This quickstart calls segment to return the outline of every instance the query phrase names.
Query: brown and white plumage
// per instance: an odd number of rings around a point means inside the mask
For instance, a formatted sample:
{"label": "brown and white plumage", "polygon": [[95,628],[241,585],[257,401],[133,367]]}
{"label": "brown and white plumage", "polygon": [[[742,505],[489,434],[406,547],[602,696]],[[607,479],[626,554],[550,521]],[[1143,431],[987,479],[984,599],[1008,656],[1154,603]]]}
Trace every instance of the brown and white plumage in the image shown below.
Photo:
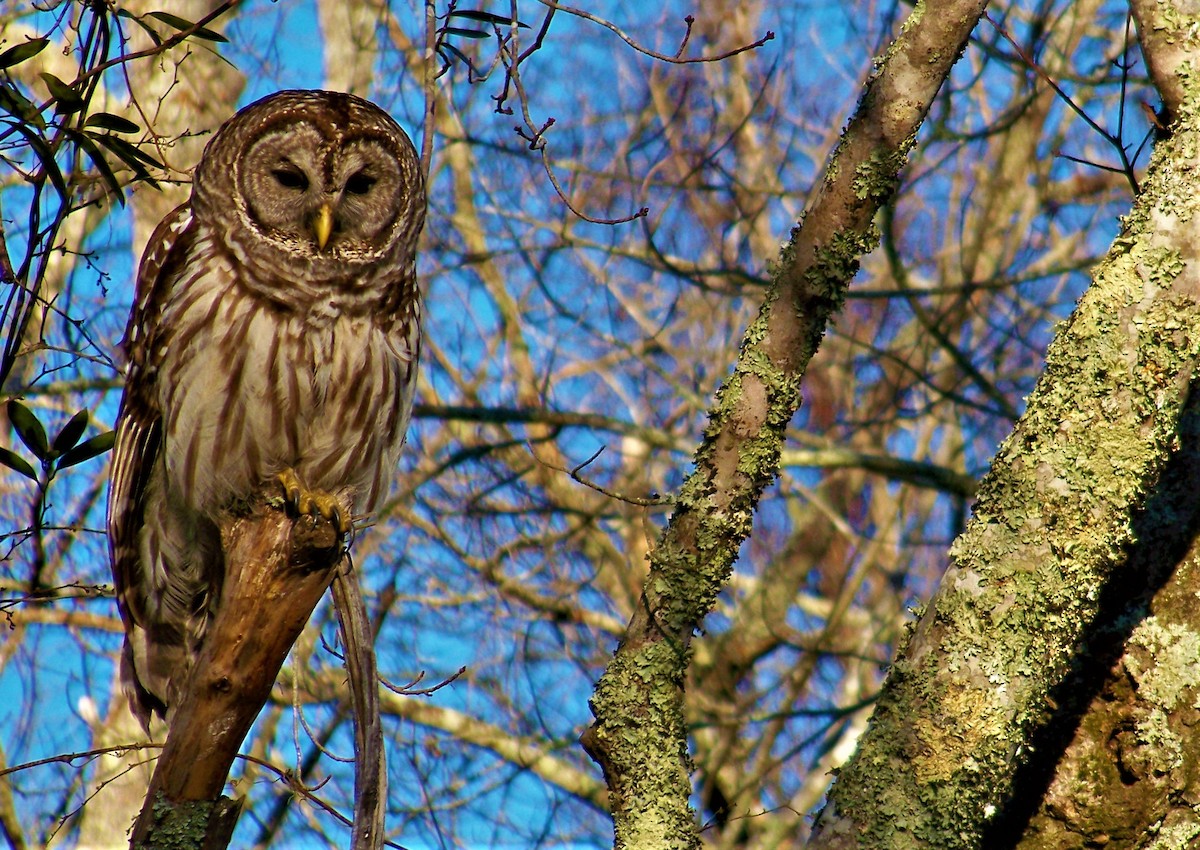
{"label": "brown and white plumage", "polygon": [[164,219],[148,243],[139,272],[134,307],[125,337],[127,372],[112,463],[108,517],[113,572],[126,638],[121,671],[132,708],[146,726],[152,711],[165,715],[182,687],[219,595],[223,565],[216,522],[221,510],[260,491],[285,472],[316,492],[353,488],[355,513],[372,511],[385,494],[402,445],[412,403],[420,338],[419,296],[415,276],[415,247],[424,220],[425,197],[417,155],[405,133],[380,108],[350,95],[316,91],[286,91],[265,98],[240,111],[210,141],[196,171],[191,200]]}

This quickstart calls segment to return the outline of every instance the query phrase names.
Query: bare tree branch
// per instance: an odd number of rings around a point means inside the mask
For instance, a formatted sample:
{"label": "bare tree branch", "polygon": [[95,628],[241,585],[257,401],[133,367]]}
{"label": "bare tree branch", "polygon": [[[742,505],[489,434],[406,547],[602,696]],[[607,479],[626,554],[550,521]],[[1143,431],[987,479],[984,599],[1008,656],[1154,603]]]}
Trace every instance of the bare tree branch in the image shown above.
{"label": "bare tree branch", "polygon": [[927,3],[910,19],[869,82],[858,109],[828,167],[821,192],[785,249],[759,317],[748,329],[733,377],[719,390],[693,472],[682,486],[671,521],[651,556],[651,569],[642,602],[591,700],[596,721],[583,737],[585,747],[606,772],[616,831],[616,847],[697,847],[700,840],[690,806],[689,761],[682,709],[682,690],[691,636],[723,587],[742,541],[749,535],[755,507],[764,488],[777,474],[783,434],[800,401],[799,382],[824,333],[829,316],[840,307],[861,255],[879,239],[872,221],[881,204],[890,198],[916,132],[986,4],[960,1]]}
{"label": "bare tree branch", "polygon": [[[220,524],[225,570],[216,614],[192,670],[184,695],[169,720],[170,729],[130,845],[149,842],[169,812],[178,811],[185,816],[212,817],[223,831],[226,817],[237,817],[219,802],[228,773],[246,734],[267,699],[282,664],[333,577],[342,555],[341,541],[332,523],[304,517],[295,520],[260,500],[247,516],[229,517]],[[343,510],[350,511],[350,500],[343,498]],[[274,623],[271,629],[259,628],[266,620]]]}

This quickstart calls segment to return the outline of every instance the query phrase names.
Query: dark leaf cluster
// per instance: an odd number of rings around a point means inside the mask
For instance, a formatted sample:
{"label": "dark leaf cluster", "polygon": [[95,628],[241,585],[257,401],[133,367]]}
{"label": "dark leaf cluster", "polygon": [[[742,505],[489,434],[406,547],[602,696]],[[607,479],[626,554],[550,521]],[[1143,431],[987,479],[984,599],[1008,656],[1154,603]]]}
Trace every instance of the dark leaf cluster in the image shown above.
{"label": "dark leaf cluster", "polygon": [[80,442],[89,422],[89,412],[85,409],[76,412],[51,440],[45,427],[30,408],[14,398],[7,402],[7,412],[11,426],[20,440],[41,466],[45,477],[40,478],[33,464],[11,449],[0,447],[0,463],[45,487],[57,472],[98,456],[110,450],[114,442],[115,432],[110,430]]}

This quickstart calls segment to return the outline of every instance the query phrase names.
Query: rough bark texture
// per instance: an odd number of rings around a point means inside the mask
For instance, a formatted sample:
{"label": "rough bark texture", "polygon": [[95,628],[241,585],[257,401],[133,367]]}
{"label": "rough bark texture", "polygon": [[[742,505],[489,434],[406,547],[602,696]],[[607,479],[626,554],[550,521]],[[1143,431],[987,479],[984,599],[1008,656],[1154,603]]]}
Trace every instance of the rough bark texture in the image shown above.
{"label": "rough bark texture", "polygon": [[[1194,739],[1200,717],[1200,610],[1195,603],[1200,590],[1200,434],[1200,396],[1191,392],[1177,433],[1178,445],[1151,497],[1133,519],[1133,538],[1126,561],[1103,590],[1096,628],[1090,630],[1074,670],[1053,695],[1058,710],[1033,748],[1041,756],[1020,768],[1015,785],[1017,791],[993,845],[1031,850],[1070,850],[1103,846],[1111,848],[1192,847],[1200,837],[1200,816],[1194,804],[1200,797],[1200,751]],[[1132,5],[1146,61],[1169,115],[1196,111],[1196,90],[1187,80],[1196,61],[1196,43],[1187,34],[1195,28],[1178,3],[1172,7],[1137,0]],[[1189,179],[1185,138],[1163,145],[1162,155],[1183,166],[1176,178]],[[1170,327],[1157,332],[1170,336]]]}
{"label": "rough bark texture", "polygon": [[[1148,504],[1176,447],[1200,348],[1200,244],[1194,234],[1200,176],[1200,99],[1190,65],[1177,69],[1185,89],[1173,137],[1156,146],[1141,194],[1105,260],[1095,269],[1092,285],[1050,347],[1044,373],[1013,433],[1001,446],[980,489],[973,519],[951,549],[951,568],[894,666],[857,755],[841,771],[810,846],[824,848],[963,848],[1001,842],[1019,818],[1009,804],[1019,763],[1056,757],[1036,749],[1047,724],[1061,710],[1082,665],[1114,626],[1111,604],[1129,589],[1114,581],[1128,576],[1147,524]],[[1118,763],[1138,764],[1135,774],[1158,770],[1147,750],[1136,752],[1147,727],[1133,715],[1123,720],[1131,734],[1092,743],[1115,748]],[[1180,640],[1145,622],[1134,633],[1135,667],[1138,650]],[[1121,725],[1099,718],[1092,734]],[[1157,727],[1162,743],[1170,740],[1165,722]],[[1098,798],[1095,804],[1117,810],[1110,799]],[[1140,675],[1127,668],[1137,690]]]}
{"label": "rough bark texture", "polygon": [[1185,95],[1185,76],[1179,71],[1195,61],[1195,39],[1186,26],[1200,11],[1200,4],[1193,0],[1175,0],[1169,3],[1162,0],[1132,0],[1130,5],[1137,27],[1138,38],[1151,80],[1162,98],[1162,112],[1159,117],[1165,126],[1176,120]]}
{"label": "rough bark texture", "polygon": [[1200,588],[1200,504],[1194,496],[1200,491],[1200,396],[1191,395],[1179,432],[1180,448],[1171,459],[1154,494],[1134,520],[1135,545],[1100,599],[1101,612],[1071,675],[1052,695],[1057,708],[1045,734],[1032,743],[1038,757],[1020,769],[1015,785],[1017,792],[989,846],[1009,847],[1019,838],[1019,850],[1083,850],[1087,848],[1192,848],[1200,837],[1200,815],[1194,807],[1200,796],[1200,754],[1195,731],[1200,720],[1200,606],[1195,605]]}
{"label": "rough bark texture", "polygon": [[216,800],[194,801],[169,801],[160,794],[147,809],[148,824],[144,841],[133,845],[140,850],[225,850],[231,839],[241,808],[240,802],[222,797]]}
{"label": "rough bark texture", "polygon": [[218,608],[189,681],[186,693],[171,719],[170,730],[130,845],[153,847],[152,832],[169,817],[192,816],[207,819],[207,814],[191,804],[200,801],[216,804],[243,739],[267,699],[283,662],[330,582],[343,551],[340,538],[331,523],[306,517],[293,520],[283,510],[258,502],[247,516],[231,517],[220,523],[226,570]]}
{"label": "rough bark texture", "polygon": [[609,787],[617,848],[697,847],[699,840],[694,815],[688,804],[690,767],[682,708],[682,686],[688,662],[691,634],[711,608],[751,527],[757,499],[777,473],[784,431],[800,402],[800,380],[823,335],[829,316],[840,306],[860,257],[878,241],[872,218],[892,193],[916,132],[986,4],[960,1],[920,3],[871,80],[826,173],[820,194],[784,250],[760,315],[747,331],[734,374],[718,392],[694,470],[681,489],[672,519],[652,555],[642,602],[591,701],[596,723],[584,734],[584,745],[603,769]]}

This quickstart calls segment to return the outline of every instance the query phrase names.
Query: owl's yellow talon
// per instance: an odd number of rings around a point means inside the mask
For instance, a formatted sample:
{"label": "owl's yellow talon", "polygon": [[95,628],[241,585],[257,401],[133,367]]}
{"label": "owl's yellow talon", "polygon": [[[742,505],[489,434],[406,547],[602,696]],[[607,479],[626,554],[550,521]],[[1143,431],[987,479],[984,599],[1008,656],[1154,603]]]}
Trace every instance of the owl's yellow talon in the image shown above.
{"label": "owl's yellow talon", "polygon": [[277,475],[277,479],[283,488],[286,502],[293,507],[298,507],[302,494],[303,489],[299,479],[294,470],[289,468],[281,472]]}
{"label": "owl's yellow talon", "polygon": [[352,522],[351,517],[344,512],[337,498],[334,494],[321,490],[309,490],[293,469],[289,468],[279,473],[277,478],[284,490],[285,500],[298,514],[323,518],[332,522],[341,535],[351,531]]}

